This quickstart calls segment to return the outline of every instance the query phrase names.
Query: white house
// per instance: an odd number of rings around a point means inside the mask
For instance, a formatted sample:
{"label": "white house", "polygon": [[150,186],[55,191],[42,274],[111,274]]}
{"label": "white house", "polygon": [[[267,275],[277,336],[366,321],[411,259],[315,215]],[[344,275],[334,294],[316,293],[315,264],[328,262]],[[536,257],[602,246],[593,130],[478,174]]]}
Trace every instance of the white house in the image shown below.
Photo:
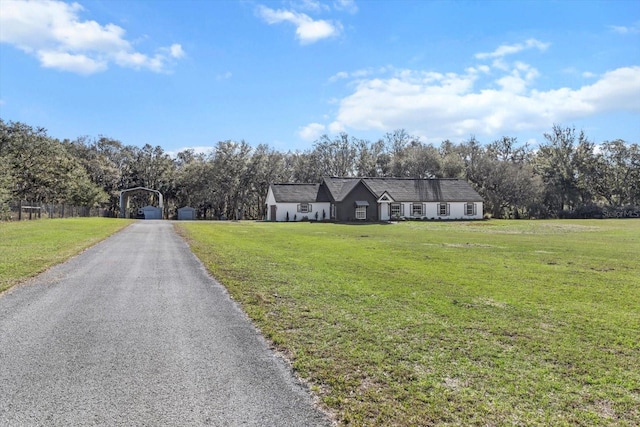
{"label": "white house", "polygon": [[266,219],[270,221],[299,221],[305,219],[329,219],[343,222],[364,221],[386,221],[398,219],[483,219],[483,199],[465,180],[455,179],[362,178],[325,177],[320,184],[271,184],[268,191],[266,203],[267,213]]}
{"label": "white house", "polygon": [[266,220],[271,221],[300,221],[308,219],[313,220],[318,220],[329,219],[330,211],[330,203],[318,201],[318,192],[320,188],[320,184],[270,184],[266,200],[267,210]]}

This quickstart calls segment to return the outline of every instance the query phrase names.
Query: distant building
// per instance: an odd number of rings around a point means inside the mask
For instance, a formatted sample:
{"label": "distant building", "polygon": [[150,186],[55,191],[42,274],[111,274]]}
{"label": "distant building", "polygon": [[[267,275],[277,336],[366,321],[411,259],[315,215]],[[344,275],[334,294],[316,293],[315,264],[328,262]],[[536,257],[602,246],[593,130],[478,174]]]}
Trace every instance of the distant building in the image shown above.
{"label": "distant building", "polygon": [[160,208],[153,206],[149,205],[139,209],[139,216],[147,220],[154,219],[163,219],[162,211]]}
{"label": "distant building", "polygon": [[196,212],[195,208],[190,207],[186,206],[186,207],[179,208],[177,211],[177,219],[180,220],[195,220],[196,218]]}

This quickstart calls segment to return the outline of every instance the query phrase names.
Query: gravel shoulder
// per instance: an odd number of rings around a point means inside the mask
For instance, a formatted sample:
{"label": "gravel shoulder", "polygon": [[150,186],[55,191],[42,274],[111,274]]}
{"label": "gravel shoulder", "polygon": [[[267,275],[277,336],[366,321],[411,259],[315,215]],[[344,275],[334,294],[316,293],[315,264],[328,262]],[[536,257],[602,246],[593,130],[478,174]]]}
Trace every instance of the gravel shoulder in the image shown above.
{"label": "gravel shoulder", "polygon": [[77,256],[30,281],[0,295],[0,426],[42,425],[110,425],[331,426],[330,420],[315,407],[307,389],[297,381],[287,364],[271,350],[245,315],[229,297],[224,288],[212,278],[167,221],[139,221]]}

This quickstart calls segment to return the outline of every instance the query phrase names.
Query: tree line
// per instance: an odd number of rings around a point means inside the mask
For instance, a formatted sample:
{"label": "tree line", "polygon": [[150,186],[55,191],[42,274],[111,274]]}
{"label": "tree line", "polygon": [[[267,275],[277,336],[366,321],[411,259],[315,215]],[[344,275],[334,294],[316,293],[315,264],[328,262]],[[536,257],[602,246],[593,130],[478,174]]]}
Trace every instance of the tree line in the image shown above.
{"label": "tree line", "polygon": [[[438,146],[425,143],[401,129],[387,133],[375,142],[342,133],[335,137],[321,136],[309,150],[280,152],[263,143],[254,147],[243,141],[219,141],[207,154],[185,149],[172,157],[159,146],[133,146],[105,136],[59,140],[48,136],[45,129],[0,119],[0,213],[6,216],[9,202],[18,200],[33,204],[65,204],[90,207],[100,206],[115,217],[119,211],[120,190],[141,186],[159,190],[165,198],[165,216],[173,217],[178,207],[193,206],[201,218],[258,219],[263,218],[268,184],[277,182],[314,183],[326,176],[445,178],[461,178],[469,181],[485,200],[485,212],[496,218],[600,217],[608,209],[634,208],[640,205],[640,146],[618,139],[596,144],[574,128],[555,125],[537,148],[533,148],[507,136],[485,144],[472,137],[460,143],[445,140]],[[143,207],[151,202],[149,194],[137,194],[132,199],[133,206]]]}

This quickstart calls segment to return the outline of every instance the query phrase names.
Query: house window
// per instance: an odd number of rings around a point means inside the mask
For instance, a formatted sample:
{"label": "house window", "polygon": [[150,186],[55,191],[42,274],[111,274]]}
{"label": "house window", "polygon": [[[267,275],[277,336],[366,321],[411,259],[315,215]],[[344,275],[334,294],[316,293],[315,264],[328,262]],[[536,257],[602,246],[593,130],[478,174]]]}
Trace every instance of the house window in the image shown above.
{"label": "house window", "polygon": [[471,216],[475,214],[475,204],[473,203],[467,203],[465,206],[465,213],[467,216]]}
{"label": "house window", "polygon": [[307,203],[300,203],[302,204],[298,204],[298,208],[297,211],[301,213],[308,213],[312,211],[311,204]]}
{"label": "house window", "polygon": [[366,206],[360,206],[355,208],[355,215],[356,219],[361,220],[366,220]]}
{"label": "house window", "polygon": [[401,204],[399,203],[394,203],[390,204],[390,216],[393,217],[400,217],[401,215]]}
{"label": "house window", "polygon": [[440,205],[439,203],[438,211],[440,216],[448,216],[449,214],[449,204],[445,203],[441,203]]}
{"label": "house window", "polygon": [[419,217],[423,216],[423,205],[421,204],[412,204],[412,216],[415,217]]}

